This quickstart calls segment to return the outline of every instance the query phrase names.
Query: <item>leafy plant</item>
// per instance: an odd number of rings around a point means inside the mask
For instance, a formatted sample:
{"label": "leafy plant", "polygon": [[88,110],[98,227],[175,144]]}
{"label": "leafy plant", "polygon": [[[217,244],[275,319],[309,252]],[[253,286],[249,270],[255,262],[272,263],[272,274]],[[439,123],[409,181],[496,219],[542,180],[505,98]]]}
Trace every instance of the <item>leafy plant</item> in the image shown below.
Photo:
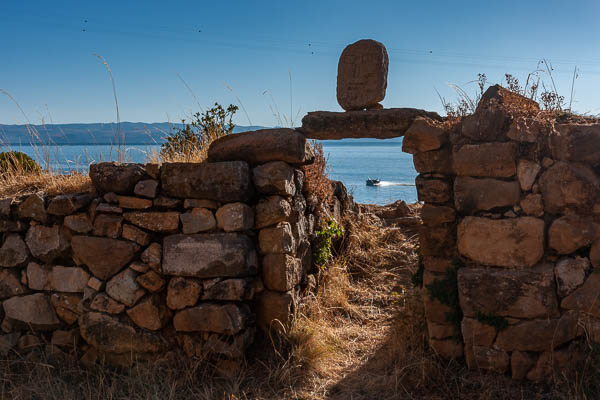
{"label": "leafy plant", "polygon": [[329,219],[328,221],[323,223],[321,229],[316,231],[316,246],[314,254],[314,258],[316,265],[322,268],[324,267],[332,256],[332,252],[334,239],[343,237],[344,232],[343,227],[338,224],[334,219]]}
{"label": "leafy plant", "polygon": [[38,163],[26,154],[21,152],[15,151],[10,151],[6,152],[0,152],[0,173],[15,172],[39,172],[41,168]]}
{"label": "leafy plant", "polygon": [[221,137],[232,133],[235,126],[232,121],[233,116],[239,108],[231,103],[225,110],[219,103],[215,103],[214,107],[202,113],[198,112],[193,115],[193,120],[189,123],[182,119],[183,128],[176,128],[170,136],[166,137],[166,141],[161,147],[161,158],[165,161],[203,161],[206,157],[208,148],[213,141]]}

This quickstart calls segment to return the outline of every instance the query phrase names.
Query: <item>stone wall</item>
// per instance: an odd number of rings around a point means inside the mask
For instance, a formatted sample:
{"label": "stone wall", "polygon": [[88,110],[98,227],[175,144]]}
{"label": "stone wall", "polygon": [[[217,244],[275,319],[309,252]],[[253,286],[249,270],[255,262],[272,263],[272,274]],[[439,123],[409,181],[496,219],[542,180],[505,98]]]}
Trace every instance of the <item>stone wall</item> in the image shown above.
{"label": "stone wall", "polygon": [[424,300],[431,347],[445,358],[465,357],[468,367],[510,374],[516,379],[540,380],[576,361],[586,339],[594,343],[600,342],[600,310],[598,300],[600,292],[600,276],[597,272],[600,260],[600,125],[593,121],[540,112],[536,103],[494,85],[486,92],[475,113],[456,123],[441,122],[428,118],[418,118],[405,133],[403,150],[414,155],[414,164],[419,174],[416,181],[419,200],[423,202],[420,241],[423,268]]}
{"label": "stone wall", "polygon": [[214,358],[217,363],[230,363],[241,358],[260,330],[278,329],[287,323],[312,267],[310,239],[314,229],[315,219],[308,209],[302,192],[304,175],[299,166],[313,162],[314,152],[305,137],[294,130],[275,129],[234,135],[215,142],[211,148],[209,163],[131,164],[102,163],[90,166],[90,176],[95,189],[90,193],[46,197],[39,194],[0,200],[0,227],[2,242],[0,249],[1,353],[45,344],[50,352],[71,350],[78,344],[84,350],[83,361],[107,360],[117,364],[155,356],[180,347],[189,355]]}

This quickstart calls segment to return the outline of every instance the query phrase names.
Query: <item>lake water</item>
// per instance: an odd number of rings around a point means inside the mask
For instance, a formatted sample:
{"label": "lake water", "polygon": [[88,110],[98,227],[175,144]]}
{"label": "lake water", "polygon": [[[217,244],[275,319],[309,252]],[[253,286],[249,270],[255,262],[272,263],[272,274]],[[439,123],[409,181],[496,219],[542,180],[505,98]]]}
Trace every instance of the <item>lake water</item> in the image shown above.
{"label": "lake water", "polygon": [[[354,197],[355,201],[360,203],[387,204],[400,199],[414,203],[417,199],[414,181],[417,174],[413,167],[412,156],[401,152],[402,138],[386,140],[366,139],[349,139],[337,141],[323,141],[324,151],[328,155],[329,178],[342,181]],[[85,171],[91,162],[117,160],[118,156],[113,145],[61,145],[41,147],[23,146],[12,146],[13,150],[23,151],[37,160],[49,160],[40,162],[42,166],[50,165],[54,171],[78,170]],[[145,162],[148,155],[159,150],[161,146],[153,145],[132,145],[125,148],[125,161],[134,162]],[[372,187],[365,184],[367,178],[379,178],[382,182],[381,186]]]}

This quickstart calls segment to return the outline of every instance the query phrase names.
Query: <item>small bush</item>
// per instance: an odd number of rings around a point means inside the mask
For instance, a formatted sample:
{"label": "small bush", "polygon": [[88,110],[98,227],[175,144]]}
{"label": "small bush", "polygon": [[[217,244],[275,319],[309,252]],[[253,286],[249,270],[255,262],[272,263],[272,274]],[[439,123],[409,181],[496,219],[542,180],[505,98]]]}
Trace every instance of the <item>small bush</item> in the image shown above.
{"label": "small bush", "polygon": [[38,172],[42,170],[38,163],[26,154],[21,152],[15,151],[10,151],[6,152],[0,152],[0,173],[22,172],[27,173]]}
{"label": "small bush", "polygon": [[321,268],[324,267],[332,256],[333,242],[334,240],[343,236],[344,230],[334,219],[330,219],[328,222],[324,222],[320,230],[316,231],[316,235],[317,239],[316,244],[316,248],[314,256],[315,264]]}
{"label": "small bush", "polygon": [[182,120],[183,128],[175,128],[173,133],[166,138],[166,142],[162,144],[160,154],[162,161],[184,161],[188,162],[193,161],[200,162],[205,161],[210,144],[215,140],[221,137],[232,133],[235,126],[232,122],[232,118],[239,107],[230,104],[225,110],[219,103],[215,103],[214,107],[202,113],[198,112],[194,114],[191,123]]}

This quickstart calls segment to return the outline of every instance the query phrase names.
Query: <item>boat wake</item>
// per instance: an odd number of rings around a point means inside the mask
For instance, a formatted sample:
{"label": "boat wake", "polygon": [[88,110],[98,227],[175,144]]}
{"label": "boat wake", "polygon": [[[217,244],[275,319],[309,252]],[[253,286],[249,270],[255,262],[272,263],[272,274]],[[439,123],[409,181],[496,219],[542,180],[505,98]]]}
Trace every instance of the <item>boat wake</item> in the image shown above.
{"label": "boat wake", "polygon": [[415,186],[415,184],[405,183],[398,182],[384,181],[380,181],[376,186],[380,187],[385,186]]}

